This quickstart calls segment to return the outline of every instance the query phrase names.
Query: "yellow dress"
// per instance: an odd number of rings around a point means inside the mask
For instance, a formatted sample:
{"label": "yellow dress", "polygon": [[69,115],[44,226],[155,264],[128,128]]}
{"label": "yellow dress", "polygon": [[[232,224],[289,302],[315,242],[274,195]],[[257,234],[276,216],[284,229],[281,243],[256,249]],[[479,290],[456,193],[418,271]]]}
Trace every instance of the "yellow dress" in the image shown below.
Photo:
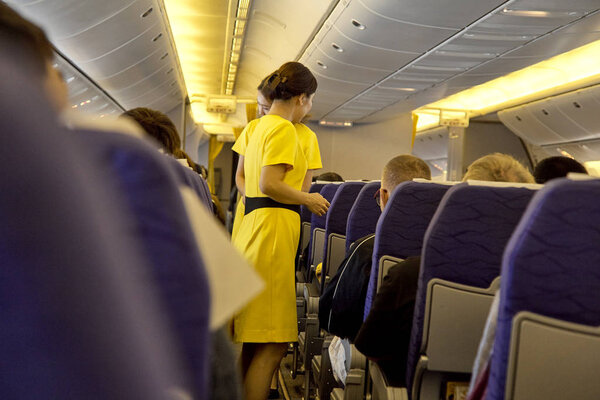
{"label": "yellow dress", "polygon": [[[316,134],[304,124],[299,123],[294,125],[299,143],[307,160],[309,170],[314,170],[322,168],[322,164],[318,142]],[[249,138],[254,131],[255,126],[260,119],[256,119],[249,122],[236,141],[232,149],[244,157]],[[232,241],[236,236],[245,212],[245,207],[240,198],[237,205],[232,230]]]}
{"label": "yellow dress", "polygon": [[[300,218],[298,213],[284,208],[258,208],[243,217],[233,243],[245,256],[266,283],[266,289],[248,304],[234,319],[234,340],[238,342],[254,342],[258,343],[281,342],[289,342],[297,340],[297,323],[294,261],[300,233]],[[244,152],[245,190],[247,197],[266,197],[259,189],[259,180],[262,167],[267,165],[286,164],[292,167],[285,175],[284,182],[298,190],[302,187],[308,164],[302,150],[299,145],[295,129],[290,122],[277,115],[266,115],[249,128],[247,145]]]}

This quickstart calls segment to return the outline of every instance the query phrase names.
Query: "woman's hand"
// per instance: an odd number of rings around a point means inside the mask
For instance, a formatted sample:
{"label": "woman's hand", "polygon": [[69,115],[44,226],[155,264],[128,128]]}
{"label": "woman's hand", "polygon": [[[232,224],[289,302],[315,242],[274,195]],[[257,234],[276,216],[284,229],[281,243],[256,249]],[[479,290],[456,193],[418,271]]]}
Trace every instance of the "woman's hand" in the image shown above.
{"label": "woman's hand", "polygon": [[307,200],[304,205],[313,213],[319,216],[324,215],[327,211],[330,205],[330,203],[319,193],[307,193]]}

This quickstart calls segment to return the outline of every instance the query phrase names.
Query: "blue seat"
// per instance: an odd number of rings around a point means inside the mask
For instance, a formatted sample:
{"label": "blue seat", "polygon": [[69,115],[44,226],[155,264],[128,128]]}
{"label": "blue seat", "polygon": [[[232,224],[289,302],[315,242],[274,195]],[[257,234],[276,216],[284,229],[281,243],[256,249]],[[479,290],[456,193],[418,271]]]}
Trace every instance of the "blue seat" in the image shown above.
{"label": "blue seat", "polygon": [[[365,182],[345,182],[340,185],[333,198],[329,209],[326,216],[325,235],[325,243],[323,249],[323,259],[322,271],[323,276],[332,276],[344,258],[345,252],[345,237],[348,215],[361,189],[365,186]],[[330,257],[334,265],[329,266],[329,261]],[[323,287],[326,279],[322,279]]]}
{"label": "blue seat", "polygon": [[398,259],[402,259],[420,254],[426,230],[443,196],[450,186],[441,184],[418,182],[404,182],[397,186],[393,192],[377,224],[373,255],[373,260],[365,305],[364,319],[368,315],[375,296],[378,284],[380,263],[383,256],[392,257]]}
{"label": "blue seat", "polygon": [[[320,258],[322,254],[322,250],[325,243],[325,239],[324,235],[325,231],[327,217],[327,213],[322,216],[318,216],[314,214],[311,214],[311,239],[309,243],[309,247],[310,251],[309,256],[309,264],[316,265],[322,261]],[[323,186],[320,193],[327,201],[331,203],[340,185],[339,183],[331,183]],[[320,236],[317,245],[315,245],[315,230],[320,231]],[[315,262],[315,255],[317,255],[316,260],[319,262]]]}
{"label": "blue seat", "polygon": [[166,390],[178,387],[185,390],[186,378],[172,358],[166,327],[162,323],[154,296],[154,287],[146,277],[145,261],[131,237],[122,234],[130,228],[130,220],[121,197],[87,156],[86,151],[71,141],[66,133],[56,125],[56,117],[30,78],[6,63],[7,57],[0,65],[2,95],[0,99],[1,134],[9,145],[0,147],[0,167],[4,172],[0,181],[0,257],[2,264],[0,271],[0,399],[164,399]]}
{"label": "blue seat", "polygon": [[[600,326],[600,205],[600,181],[573,181],[562,179],[547,184],[533,199],[508,245],[503,260],[499,310],[486,400],[504,400],[506,391],[514,398],[523,399],[528,391],[530,399],[553,398],[597,399],[599,395],[598,370],[598,328],[594,336],[580,331]],[[566,332],[559,342],[546,341],[545,335],[536,333],[531,346],[519,347],[520,342],[526,339],[525,332],[517,326],[519,317],[527,313],[563,322],[569,329],[562,329],[551,325],[550,331],[555,333]],[[535,351],[536,370],[523,370],[522,363],[533,346]],[[516,381],[509,366],[511,346],[518,357],[512,369],[521,374]],[[568,346],[570,341],[581,339],[589,342]],[[541,375],[543,386],[535,378],[534,373]],[[588,346],[595,341],[595,350],[590,351]],[[528,322],[529,328],[536,327],[535,322]],[[551,345],[549,349],[543,348],[547,344]],[[506,388],[510,380],[514,382]]]}
{"label": "blue seat", "polygon": [[[525,210],[535,191],[527,188],[519,187],[507,187],[479,186],[462,183],[449,189],[442,200],[430,224],[425,236],[419,277],[407,364],[407,387],[411,393],[414,375],[418,360],[421,356],[425,311],[429,282],[435,279],[478,288],[488,288],[500,274],[502,254],[509,239]],[[466,343],[473,349],[473,359],[493,294],[488,296],[487,309],[483,310],[480,331],[475,333],[473,343]],[[473,360],[469,360],[468,367],[472,365]]]}
{"label": "blue seat", "polygon": [[348,215],[346,230],[346,253],[349,249],[351,244],[357,240],[363,237],[374,233],[378,219],[381,214],[380,206],[376,202],[374,197],[376,193],[380,188],[381,182],[370,182],[363,186],[356,199]]}
{"label": "blue seat", "polygon": [[173,171],[174,171],[179,182],[193,189],[205,206],[213,213],[213,209],[212,198],[210,194],[210,191],[206,182],[200,175],[188,168],[182,165],[171,156],[165,155],[167,161],[172,167]]}
{"label": "blue seat", "polygon": [[85,131],[74,132],[74,138],[91,153],[91,157],[111,175],[124,195],[130,212],[134,217],[135,224],[130,234],[139,240],[149,261],[152,275],[159,289],[159,293],[175,335],[180,356],[192,378],[196,394],[202,399],[206,394],[208,367],[208,348],[209,288],[203,264],[179,191],[176,168],[152,147],[139,139],[118,133]]}

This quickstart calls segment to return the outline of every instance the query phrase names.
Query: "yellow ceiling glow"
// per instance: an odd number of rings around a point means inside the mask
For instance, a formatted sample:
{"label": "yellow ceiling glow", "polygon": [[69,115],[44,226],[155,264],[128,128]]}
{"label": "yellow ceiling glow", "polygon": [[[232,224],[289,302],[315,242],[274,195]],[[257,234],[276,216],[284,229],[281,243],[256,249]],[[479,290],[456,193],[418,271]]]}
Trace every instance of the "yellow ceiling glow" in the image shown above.
{"label": "yellow ceiling glow", "polygon": [[[600,40],[599,40],[528,67],[455,94],[441,100],[426,105],[414,111],[419,114],[420,123],[422,110],[429,109],[458,110],[467,112],[470,117],[474,117],[532,101],[548,96],[590,85],[600,83]],[[418,131],[426,130],[419,127]]]}
{"label": "yellow ceiling glow", "polygon": [[[250,6],[250,0],[231,0],[225,1],[203,0],[164,0],[165,7],[178,55],[179,60],[186,85],[188,96],[193,97],[215,95],[232,94],[236,82],[237,67],[242,49],[248,11]],[[192,104],[192,111],[197,122],[203,122],[206,117],[206,113],[199,110],[206,105],[200,104]]]}

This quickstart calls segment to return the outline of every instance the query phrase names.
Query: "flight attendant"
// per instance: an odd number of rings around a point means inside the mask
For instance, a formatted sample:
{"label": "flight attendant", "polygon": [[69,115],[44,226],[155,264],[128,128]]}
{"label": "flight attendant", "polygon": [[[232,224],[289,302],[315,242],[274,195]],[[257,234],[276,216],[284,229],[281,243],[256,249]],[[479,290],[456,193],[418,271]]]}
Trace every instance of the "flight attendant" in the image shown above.
{"label": "flight attendant", "polygon": [[300,121],[312,107],[312,99],[317,87],[316,79],[306,67],[296,62],[290,62],[283,65],[267,78],[265,87],[272,104],[268,114],[249,126],[247,147],[243,151],[244,156],[245,194],[245,213],[233,244],[243,252],[266,283],[266,289],[234,318],[234,339],[242,344],[242,367],[246,400],[264,400],[267,396],[272,375],[286,352],[288,342],[297,340],[297,322],[295,298],[294,258],[298,244],[300,229],[299,205],[304,205],[314,214],[323,215],[330,205],[320,194],[301,192],[308,167],[306,157],[300,146],[293,121]]}
{"label": "flight attendant", "polygon": [[[313,131],[300,121],[292,121],[296,129],[297,138],[306,158],[308,165],[308,169],[303,184],[302,191],[308,192],[312,183],[314,171],[322,168],[322,163],[317,136]],[[249,132],[254,132],[253,125],[259,121],[255,119],[251,121],[238,138],[232,149],[239,154],[235,180],[238,191],[243,198],[245,190],[244,154],[249,138]],[[263,79],[257,88],[257,113],[259,118],[269,113],[272,102],[270,98],[270,94],[266,86],[268,76]],[[232,231],[232,239],[235,238],[245,212],[244,202],[240,200],[236,207],[234,220]]]}

